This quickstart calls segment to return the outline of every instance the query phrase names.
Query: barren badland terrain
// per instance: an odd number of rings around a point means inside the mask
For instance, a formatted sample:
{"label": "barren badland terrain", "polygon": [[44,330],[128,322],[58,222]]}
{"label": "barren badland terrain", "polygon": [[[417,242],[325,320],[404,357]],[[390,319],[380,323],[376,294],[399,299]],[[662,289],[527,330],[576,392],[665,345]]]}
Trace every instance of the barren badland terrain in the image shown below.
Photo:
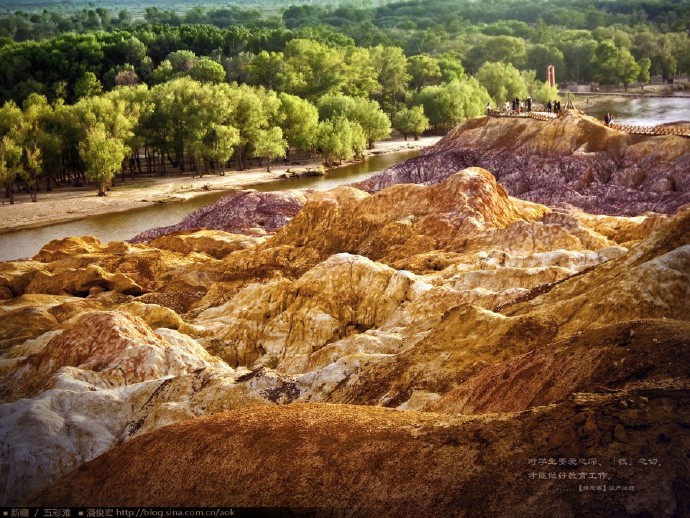
{"label": "barren badland terrain", "polygon": [[325,192],[236,192],[169,229],[152,230],[130,242],[102,243],[88,236],[49,242],[32,260],[0,263],[0,441],[3,447],[0,498],[4,504],[305,507],[350,516],[502,516],[690,516],[690,207],[690,138],[631,135],[610,128],[572,109],[553,120],[481,117],[462,124],[422,155],[355,186],[344,186]]}

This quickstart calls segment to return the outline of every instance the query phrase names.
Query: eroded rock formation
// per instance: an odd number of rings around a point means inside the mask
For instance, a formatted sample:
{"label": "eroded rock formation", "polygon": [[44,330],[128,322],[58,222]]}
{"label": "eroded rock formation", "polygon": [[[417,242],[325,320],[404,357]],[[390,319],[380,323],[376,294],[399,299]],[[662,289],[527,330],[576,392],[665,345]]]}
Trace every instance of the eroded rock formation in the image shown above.
{"label": "eroded rock formation", "polygon": [[[685,490],[689,473],[687,459],[677,455],[688,420],[687,412],[678,417],[673,410],[688,402],[678,387],[668,387],[665,392],[640,390],[627,394],[576,394],[561,403],[518,414],[491,414],[482,419],[344,405],[291,405],[277,408],[259,407],[164,428],[111,451],[61,480],[36,500],[54,506],[69,500],[77,505],[109,505],[311,507],[317,502],[334,516],[407,516],[411,507],[424,516],[463,515],[466,511],[474,516],[572,516],[605,512],[615,516],[629,516],[648,512],[651,506],[658,515],[681,516],[689,511]],[[579,492],[578,486],[599,486],[603,485],[627,489]],[[654,444],[654,466],[649,464],[649,436],[659,437]],[[635,459],[635,466],[612,468],[620,458]],[[112,482],[103,489],[98,482],[101,473],[110,473]],[[644,491],[645,499],[634,497]],[[644,458],[646,466],[636,463]],[[555,465],[544,467],[552,459]]]}
{"label": "eroded rock formation", "polygon": [[435,183],[443,180],[459,169],[476,166],[488,169],[512,196],[549,205],[568,204],[596,214],[638,215],[648,211],[671,213],[690,201],[690,138],[678,136],[650,136],[630,134],[607,127],[599,121],[576,110],[564,110],[560,116],[547,122],[530,118],[514,119],[482,117],[469,120],[455,128],[436,145],[424,151],[421,156],[407,161],[355,185],[371,193],[390,185],[402,183]]}
{"label": "eroded rock formation", "polygon": [[[344,508],[356,515],[401,515],[412,507],[424,514],[523,515],[538,504],[561,515],[632,514],[684,514],[690,492],[684,429],[690,424],[687,363],[690,358],[690,209],[671,216],[648,214],[632,218],[587,214],[571,207],[554,208],[510,197],[487,171],[473,166],[428,185],[394,185],[371,194],[349,186],[310,195],[301,210],[271,236],[252,237],[215,230],[179,230],[144,244],[102,243],[87,237],[49,243],[33,260],[0,264],[0,348],[0,441],[17,446],[1,462],[2,503],[61,505],[252,505]],[[596,459],[610,486],[637,486],[636,492],[580,493],[580,459]],[[629,469],[612,464],[617,459],[657,458],[658,467]],[[551,458],[577,461],[550,469],[531,461]]]}
{"label": "eroded rock formation", "polygon": [[131,242],[137,243],[149,241],[157,237],[175,232],[205,229],[212,229],[221,230],[232,233],[239,233],[257,236],[272,232],[283,226],[299,211],[306,201],[307,192],[297,191],[269,192],[259,192],[252,190],[237,190],[225,196],[217,202],[197,210],[175,225],[155,228],[141,233],[134,237]]}

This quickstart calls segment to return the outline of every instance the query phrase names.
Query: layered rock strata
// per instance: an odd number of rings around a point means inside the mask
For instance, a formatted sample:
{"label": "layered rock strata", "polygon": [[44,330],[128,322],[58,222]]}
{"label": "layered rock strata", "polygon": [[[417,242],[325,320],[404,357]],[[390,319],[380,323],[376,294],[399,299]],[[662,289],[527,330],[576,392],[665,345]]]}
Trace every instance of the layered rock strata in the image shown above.
{"label": "layered rock strata", "polygon": [[[291,405],[280,408],[261,407],[192,421],[158,430],[111,451],[64,478],[37,498],[39,502],[57,506],[69,500],[77,505],[244,506],[303,508],[319,503],[320,516],[406,516],[412,507],[424,516],[562,516],[593,515],[632,516],[654,511],[656,515],[681,516],[687,513],[688,462],[677,454],[679,448],[688,447],[682,430],[688,425],[687,395],[671,386],[664,393],[644,389],[628,394],[576,394],[561,403],[516,414],[489,414],[484,419],[344,405]],[[577,487],[600,487],[604,484],[617,490],[580,492]],[[617,459],[635,459],[635,464],[614,469]],[[105,488],[99,486],[103,472],[111,475]],[[651,458],[649,436],[657,437]],[[553,458],[554,466],[543,466]]]}
{"label": "layered rock strata", "polygon": [[233,191],[218,201],[195,211],[175,225],[150,229],[139,234],[129,241],[136,243],[146,242],[161,236],[176,232],[205,229],[259,236],[272,232],[285,225],[303,206],[309,191],[260,192],[250,189]]}
{"label": "layered rock strata", "polygon": [[[685,462],[690,325],[690,209],[671,216],[649,214],[632,218],[587,214],[572,208],[555,208],[513,198],[485,170],[470,167],[431,185],[395,185],[372,194],[349,186],[310,195],[303,208],[272,236],[251,237],[217,231],[187,231],[161,236],[147,244],[101,243],[89,237],[50,242],[33,260],[0,264],[0,346],[0,441],[17,446],[1,462],[2,503],[61,505],[106,502],[110,505],[255,505],[339,508],[354,515],[399,514],[413,506],[427,513],[493,516],[526,512],[536,503],[563,516],[604,513],[655,514],[663,503],[664,513],[683,515],[690,490]],[[579,492],[579,458],[596,459],[609,484],[639,489],[603,496]],[[549,479],[530,459],[578,459]],[[612,466],[613,459],[657,459],[658,470]],[[168,467],[172,462],[197,471],[180,476]],[[157,461],[137,475],[129,469],[155,457]]]}
{"label": "layered rock strata", "polygon": [[560,116],[547,122],[530,118],[514,119],[482,117],[469,120],[458,126],[434,146],[424,151],[421,156],[407,161],[356,185],[363,190],[374,192],[390,185],[404,183],[437,183],[462,168],[476,166],[488,169],[512,196],[549,205],[568,204],[596,214],[638,215],[647,212],[673,213],[682,205],[690,203],[690,138],[670,135],[652,136],[631,134],[611,128],[577,110],[564,110]]}

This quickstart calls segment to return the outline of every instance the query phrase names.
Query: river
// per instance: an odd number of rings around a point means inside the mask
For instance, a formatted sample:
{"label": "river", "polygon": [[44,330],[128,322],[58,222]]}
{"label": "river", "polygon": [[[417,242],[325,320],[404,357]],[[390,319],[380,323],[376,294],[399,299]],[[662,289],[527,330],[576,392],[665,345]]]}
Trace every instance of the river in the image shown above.
{"label": "river", "polygon": [[574,100],[576,108],[583,110],[588,114],[603,120],[607,112],[614,115],[616,122],[623,124],[650,126],[682,121],[690,121],[690,96],[679,96],[663,98],[644,98],[640,97],[626,98],[613,98],[606,100],[597,99],[596,105],[588,109],[585,95],[580,95]]}
{"label": "river", "polygon": [[[130,211],[96,216],[76,221],[4,234],[0,234],[0,261],[34,256],[47,241],[72,236],[92,235],[104,242],[126,240],[147,229],[153,227],[173,225],[196,209],[214,202],[223,196],[225,192],[213,192],[184,202],[163,204]],[[576,107],[595,117],[602,118],[608,112],[614,114],[617,122],[629,124],[654,125],[677,121],[690,121],[690,96],[642,98],[613,98],[609,101],[599,101],[589,110],[585,96],[578,96],[575,100]],[[329,171],[327,176],[286,180],[279,180],[252,186],[261,192],[308,188],[326,190],[342,184],[363,180],[395,164],[417,155],[417,149],[391,154],[371,157],[365,162],[349,165]]]}
{"label": "river", "polygon": [[[162,204],[129,211],[88,217],[80,220],[13,232],[0,234],[0,261],[30,257],[36,254],[44,244],[52,240],[73,236],[91,235],[106,243],[111,241],[126,240],[149,228],[176,224],[188,214],[223,197],[227,192],[219,191],[195,197],[187,201]],[[306,188],[326,190],[341,184],[363,180],[397,163],[418,155],[418,149],[377,156],[372,156],[367,161],[348,165],[331,170],[325,176],[275,181],[256,185],[251,187],[264,192]]]}

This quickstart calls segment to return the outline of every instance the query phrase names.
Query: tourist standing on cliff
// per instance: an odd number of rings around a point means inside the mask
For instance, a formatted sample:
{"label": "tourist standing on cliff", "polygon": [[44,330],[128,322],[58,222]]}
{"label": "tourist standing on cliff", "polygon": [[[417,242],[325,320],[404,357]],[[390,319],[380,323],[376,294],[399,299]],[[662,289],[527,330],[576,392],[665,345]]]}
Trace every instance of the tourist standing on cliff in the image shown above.
{"label": "tourist standing on cliff", "polygon": [[549,99],[546,106],[548,114],[549,113],[551,113],[552,105],[551,101]]}
{"label": "tourist standing on cliff", "polygon": [[510,111],[510,104],[508,100],[506,100],[504,105],[504,109],[506,112]]}
{"label": "tourist standing on cliff", "polygon": [[528,97],[527,100],[527,111],[530,112],[531,112],[532,106],[532,101],[531,97]]}
{"label": "tourist standing on cliff", "polygon": [[487,105],[486,109],[487,111],[487,115],[490,115],[491,109],[491,102],[488,102]]}
{"label": "tourist standing on cliff", "polygon": [[609,113],[607,113],[604,118],[604,121],[607,126],[609,125],[611,121],[611,117]]}

